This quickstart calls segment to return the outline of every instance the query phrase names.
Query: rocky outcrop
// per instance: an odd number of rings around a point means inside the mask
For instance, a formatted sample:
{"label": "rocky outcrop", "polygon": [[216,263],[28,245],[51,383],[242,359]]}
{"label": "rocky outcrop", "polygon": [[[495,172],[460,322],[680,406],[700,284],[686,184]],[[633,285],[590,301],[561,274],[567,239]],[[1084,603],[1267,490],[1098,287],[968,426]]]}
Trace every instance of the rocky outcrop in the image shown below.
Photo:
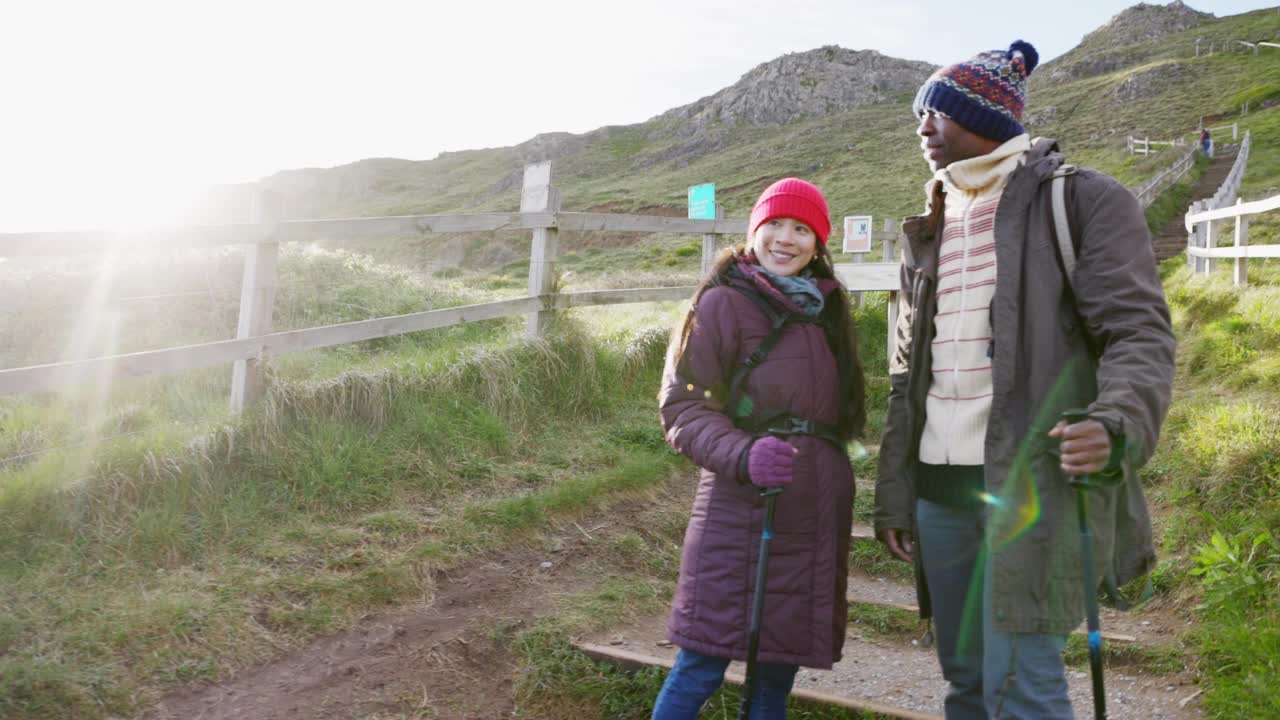
{"label": "rocky outcrop", "polygon": [[763,126],[777,126],[807,118],[823,116],[913,93],[936,68],[932,64],[889,57],[873,50],[856,51],[836,46],[826,46],[812,51],[789,54],[755,67],[733,85],[692,104],[671,110],[660,117],[686,122],[685,132],[696,136],[715,124]]}
{"label": "rocky outcrop", "polygon": [[1130,73],[1114,86],[1111,92],[1113,104],[1131,103],[1159,93],[1170,83],[1186,78],[1193,70],[1184,63],[1178,62],[1166,62],[1141,70]]}
{"label": "rocky outcrop", "polygon": [[1057,106],[1046,106],[1026,113],[1023,119],[1023,125],[1028,128],[1044,126],[1053,123],[1057,117]]}
{"label": "rocky outcrop", "polygon": [[[788,54],[755,67],[733,85],[693,103],[669,111],[644,123],[648,139],[666,147],[659,153],[649,153],[632,161],[637,168],[672,162],[686,162],[722,149],[730,139],[729,129],[737,125],[777,127],[800,120],[841,112],[858,106],[878,103],[914,93],[936,67],[928,63],[893,58],[872,50],[858,51],[827,45],[811,51]],[[562,160],[578,153],[594,142],[608,141],[612,132],[627,129],[607,127],[583,134],[547,133],[515,146],[514,151],[522,162]]]}
{"label": "rocky outcrop", "polygon": [[1132,46],[1154,40],[1195,27],[1216,17],[1211,13],[1195,10],[1179,0],[1175,0],[1167,5],[1140,3],[1119,13],[1098,29],[1086,35],[1077,47],[1057,60],[1046,64],[1044,71],[1052,81],[1067,81],[1106,74],[1147,61],[1146,57],[1132,51]]}
{"label": "rocky outcrop", "polygon": [[1105,24],[1084,37],[1080,45],[1081,49],[1101,46],[1111,46],[1138,43],[1156,39],[1194,27],[1215,17],[1212,13],[1195,10],[1179,0],[1175,0],[1167,5],[1140,3],[1125,10],[1115,16]]}

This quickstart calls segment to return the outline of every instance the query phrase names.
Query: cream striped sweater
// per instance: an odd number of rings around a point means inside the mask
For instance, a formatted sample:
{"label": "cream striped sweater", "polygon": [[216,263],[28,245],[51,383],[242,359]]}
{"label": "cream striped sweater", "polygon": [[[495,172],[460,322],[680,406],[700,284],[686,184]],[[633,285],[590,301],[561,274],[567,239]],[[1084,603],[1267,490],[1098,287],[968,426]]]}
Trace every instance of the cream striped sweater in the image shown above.
{"label": "cream striped sweater", "polygon": [[1010,173],[1021,164],[1031,142],[1025,133],[1004,143],[990,154],[951,164],[934,175],[945,185],[945,216],[941,237],[936,295],[935,334],[932,346],[932,377],[926,405],[926,422],[920,444],[919,460],[929,464],[978,465],[984,464],[984,444],[992,396],[990,309],[997,277],[994,228],[1000,198]]}

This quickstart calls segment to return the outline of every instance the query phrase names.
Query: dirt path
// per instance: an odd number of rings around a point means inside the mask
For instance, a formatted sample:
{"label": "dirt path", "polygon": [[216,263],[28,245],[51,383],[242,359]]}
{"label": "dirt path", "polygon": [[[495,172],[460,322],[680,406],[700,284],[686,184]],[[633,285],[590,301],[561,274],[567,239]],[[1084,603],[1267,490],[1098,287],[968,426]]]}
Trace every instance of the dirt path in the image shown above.
{"label": "dirt path", "polygon": [[515,600],[545,585],[545,579],[532,576],[514,577],[510,566],[486,560],[438,578],[433,603],[366,616],[355,627],[245,671],[224,683],[183,688],[167,695],[147,717],[156,720],[208,720],[302,718],[423,717],[492,719],[512,716],[511,681],[515,664],[509,653],[485,638],[481,630],[499,623],[521,623],[529,620]]}
{"label": "dirt path", "polygon": [[[515,656],[495,638],[503,636],[496,629],[520,629],[557,610],[557,598],[594,587],[606,569],[598,551],[602,540],[640,528],[647,522],[637,503],[621,503],[586,525],[567,523],[534,546],[511,548],[435,576],[431,596],[414,605],[365,616],[350,629],[287,652],[265,664],[248,668],[223,682],[182,687],[165,695],[144,720],[316,719],[320,720],[418,718],[438,720],[489,720],[518,717],[512,686],[519,670]],[[878,634],[855,622],[850,624],[843,662],[830,672],[803,670],[796,686],[923,712],[940,713],[945,689],[932,651],[910,638]],[[1149,675],[1122,666],[1108,670],[1108,695],[1112,718],[1201,718],[1197,703],[1179,704],[1196,690],[1191,674]],[[657,615],[604,631],[588,640],[650,655],[672,658],[675,652],[663,639],[664,615]],[[1107,615],[1103,629],[1135,635],[1147,643],[1171,642],[1183,619],[1158,609],[1135,616]],[[854,573],[849,580],[852,599],[912,605],[915,597],[907,580]],[[1071,672],[1072,700],[1083,714],[1090,705],[1088,672]],[[669,484],[666,500],[684,504],[690,485],[677,481]]]}
{"label": "dirt path", "polygon": [[512,548],[435,575],[431,594],[422,603],[367,615],[348,630],[285,653],[273,661],[243,670],[224,682],[181,687],[165,695],[153,709],[141,716],[146,720],[324,720],[416,718],[436,720],[491,720],[517,716],[512,684],[518,670],[515,656],[497,640],[499,628],[519,630],[556,611],[558,597],[595,586],[602,574],[596,549],[612,536],[640,527],[645,519],[637,502],[622,502],[594,521],[568,522],[532,546]]}

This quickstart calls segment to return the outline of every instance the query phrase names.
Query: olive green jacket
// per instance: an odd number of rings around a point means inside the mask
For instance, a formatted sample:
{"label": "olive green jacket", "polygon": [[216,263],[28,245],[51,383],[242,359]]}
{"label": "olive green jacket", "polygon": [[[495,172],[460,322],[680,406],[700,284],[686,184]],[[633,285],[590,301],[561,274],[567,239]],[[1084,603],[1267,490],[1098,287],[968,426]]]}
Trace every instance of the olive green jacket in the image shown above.
{"label": "olive green jacket", "polygon": [[[986,490],[989,494],[987,533],[992,560],[992,622],[1002,631],[1066,634],[1079,624],[1084,614],[1080,540],[1072,490],[1056,459],[1057,441],[1046,436],[1065,409],[1084,407],[1125,445],[1122,485],[1088,491],[1089,518],[1099,570],[1113,573],[1121,585],[1153,568],[1155,558],[1150,519],[1136,471],[1153,453],[1171,396],[1175,343],[1143,212],[1133,194],[1109,176],[1081,167],[1066,182],[1068,218],[1077,252],[1073,291],[1066,281],[1055,238],[1049,179],[1064,160],[1053,140],[1038,139],[1003,191],[995,220],[997,283],[991,309],[993,398],[984,448]],[[940,222],[945,202],[942,183],[930,185],[927,213],[903,221],[908,244],[904,251],[888,414],[880,451],[874,528],[915,530],[915,473],[931,373]],[[917,589],[923,616],[931,615],[931,604],[920,573],[917,548]],[[963,598],[934,598],[931,602],[963,602]]]}

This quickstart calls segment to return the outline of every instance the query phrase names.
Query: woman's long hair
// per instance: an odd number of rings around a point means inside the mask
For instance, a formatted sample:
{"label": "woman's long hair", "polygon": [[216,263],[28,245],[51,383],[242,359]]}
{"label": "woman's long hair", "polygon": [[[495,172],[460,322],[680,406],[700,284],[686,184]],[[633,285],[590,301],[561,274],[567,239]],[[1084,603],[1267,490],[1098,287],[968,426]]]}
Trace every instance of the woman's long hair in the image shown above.
{"label": "woman's long hair", "polygon": [[[838,427],[841,438],[848,441],[863,434],[866,418],[864,374],[859,352],[857,334],[847,293],[842,285],[840,290],[827,295],[819,320],[836,361],[840,387],[840,397],[844,399],[840,407]],[[690,307],[673,341],[672,367],[679,368],[690,335],[693,331],[698,303],[707,289],[727,283],[729,269],[739,261],[745,259],[755,262],[747,240],[721,251],[707,275],[695,290]],[[825,244],[818,243],[816,256],[807,266],[817,278],[836,279],[833,260]]]}

